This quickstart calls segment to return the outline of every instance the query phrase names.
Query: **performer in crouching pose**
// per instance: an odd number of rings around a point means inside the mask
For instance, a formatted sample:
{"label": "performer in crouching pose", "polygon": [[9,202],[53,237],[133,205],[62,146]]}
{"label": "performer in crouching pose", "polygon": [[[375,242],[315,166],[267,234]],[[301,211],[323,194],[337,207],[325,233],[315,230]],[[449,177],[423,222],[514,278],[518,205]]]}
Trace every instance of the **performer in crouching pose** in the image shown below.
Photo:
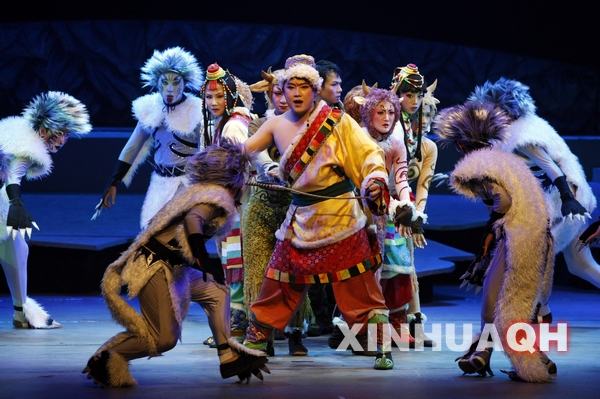
{"label": "performer in crouching pose", "polygon": [[[506,140],[508,128],[511,120],[501,109],[489,103],[467,102],[466,104],[445,109],[434,119],[434,130],[439,137],[440,145],[454,145],[463,156],[451,174],[450,183],[453,191],[472,199],[481,198],[491,214],[485,230],[482,249],[476,261],[465,277],[472,282],[483,279],[483,297],[481,315],[482,332],[475,340],[466,354],[456,359],[462,371],[467,374],[493,375],[490,364],[494,343],[500,342],[514,369],[506,372],[511,379],[532,382],[549,382],[556,373],[556,365],[542,352],[536,349],[533,353],[513,351],[508,344],[507,333],[510,326],[517,322],[528,323],[536,312],[536,304],[546,302],[551,290],[554,264],[554,243],[550,231],[549,215],[541,185],[520,157],[502,150],[498,143]],[[489,327],[493,324],[497,333]]]}
{"label": "performer in crouching pose", "polygon": [[39,179],[49,175],[52,169],[52,153],[56,153],[66,142],[70,134],[85,134],[92,131],[86,106],[70,95],[60,92],[52,91],[42,94],[33,99],[20,116],[9,117],[0,121],[0,147],[8,157],[9,166],[5,177],[0,200],[0,262],[4,271],[11,294],[14,309],[13,318],[13,327],[18,328],[53,329],[60,328],[61,324],[53,320],[45,310],[34,299],[27,297],[27,268],[29,249],[25,239],[37,225],[25,206],[21,196],[21,179]]}
{"label": "performer in crouching pose", "polygon": [[[248,349],[230,337],[229,314],[229,291],[220,260],[209,256],[204,243],[210,238],[226,236],[233,224],[236,213],[236,204],[243,189],[249,157],[240,145],[224,140],[218,145],[212,145],[191,157],[185,169],[190,184],[180,190],[151,220],[148,226],[125,252],[106,270],[102,284],[102,291],[113,317],[127,329],[111,338],[92,355],[83,373],[104,387],[129,387],[137,383],[128,370],[128,361],[146,356],[154,357],[173,348],[180,337],[182,325],[191,301],[199,303],[207,314],[210,328],[217,345],[221,375],[224,379],[237,375],[240,379],[249,381],[251,373],[262,379],[261,369],[268,373],[266,353]],[[127,284],[129,298],[138,297],[142,314],[137,313],[120,295],[121,288]]]}

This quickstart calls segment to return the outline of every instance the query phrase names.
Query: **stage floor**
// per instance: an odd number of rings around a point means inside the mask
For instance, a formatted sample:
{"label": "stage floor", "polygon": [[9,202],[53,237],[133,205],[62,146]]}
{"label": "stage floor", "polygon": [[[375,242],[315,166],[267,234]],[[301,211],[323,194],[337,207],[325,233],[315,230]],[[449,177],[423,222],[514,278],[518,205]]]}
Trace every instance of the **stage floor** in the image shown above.
{"label": "stage floor", "polygon": [[[253,378],[249,385],[235,384],[234,379],[222,380],[219,374],[216,351],[201,344],[210,333],[204,312],[194,303],[184,324],[183,342],[161,357],[131,361],[131,372],[138,382],[138,387],[126,389],[101,389],[80,373],[88,359],[101,344],[121,329],[111,318],[100,296],[34,296],[64,327],[56,330],[16,330],[11,323],[12,304],[9,295],[0,296],[0,398],[238,398],[430,398],[502,397],[585,398],[598,397],[600,329],[600,291],[557,287],[552,295],[551,304],[555,322],[567,322],[569,334],[568,351],[559,353],[554,345],[548,353],[558,368],[558,377],[551,384],[530,384],[510,381],[500,370],[511,368],[503,353],[495,352],[491,363],[495,377],[462,376],[454,359],[461,354],[449,349],[444,335],[438,345],[439,351],[430,350],[402,352],[394,348],[395,369],[387,371],[372,370],[373,358],[352,355],[350,351],[336,352],[327,346],[327,336],[304,339],[310,355],[303,357],[292,357],[287,354],[287,341],[276,341],[276,355],[270,359],[268,365],[272,374],[266,374],[263,382]],[[424,331],[430,331],[434,323],[442,323],[444,330],[449,323],[472,323],[478,330],[481,296],[460,289],[455,285],[434,286],[434,301],[422,307],[429,318]],[[463,335],[457,327],[456,343],[461,343]]]}

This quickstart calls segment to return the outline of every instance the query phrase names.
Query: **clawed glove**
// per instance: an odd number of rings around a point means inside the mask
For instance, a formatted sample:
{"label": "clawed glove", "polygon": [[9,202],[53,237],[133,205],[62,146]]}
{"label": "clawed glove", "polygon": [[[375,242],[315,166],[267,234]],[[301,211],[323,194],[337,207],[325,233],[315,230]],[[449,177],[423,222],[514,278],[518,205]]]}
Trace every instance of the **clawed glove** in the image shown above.
{"label": "clawed glove", "polygon": [[6,191],[9,199],[9,207],[6,226],[9,234],[12,232],[13,239],[15,238],[18,231],[24,239],[28,235],[30,239],[31,237],[32,226],[39,230],[37,225],[28,211],[25,207],[21,195],[21,187],[17,184],[11,184],[6,187]]}
{"label": "clawed glove", "polygon": [[555,179],[553,183],[557,188],[560,194],[561,202],[562,200],[561,212],[564,217],[571,215],[576,216],[581,214],[580,219],[585,220],[583,216],[589,216],[589,214],[585,208],[576,200],[573,194],[570,189],[565,176],[561,176]]}

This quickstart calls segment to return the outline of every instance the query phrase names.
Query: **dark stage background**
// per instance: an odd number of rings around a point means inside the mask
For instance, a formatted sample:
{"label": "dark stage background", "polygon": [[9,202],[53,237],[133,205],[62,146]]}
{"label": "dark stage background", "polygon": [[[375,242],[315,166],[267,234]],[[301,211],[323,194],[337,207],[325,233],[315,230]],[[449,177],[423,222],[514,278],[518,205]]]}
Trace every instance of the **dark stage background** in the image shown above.
{"label": "dark stage background", "polygon": [[[394,67],[415,62],[429,81],[439,80],[436,96],[444,107],[463,102],[476,85],[504,76],[520,80],[530,86],[540,114],[564,135],[597,136],[600,122],[600,60],[592,54],[597,36],[590,24],[581,24],[583,8],[572,2],[558,10],[543,2],[454,2],[431,1],[424,5],[404,5],[400,2],[354,3],[334,1],[258,2],[195,2],[180,0],[161,2],[151,0],[86,2],[57,0],[53,2],[27,1],[12,3],[13,12],[2,12],[0,28],[0,117],[18,114],[33,96],[48,90],[58,90],[70,93],[88,105],[94,127],[134,127],[130,102],[148,91],[141,89],[140,68],[156,49],[181,46],[193,53],[204,67],[213,62],[219,63],[250,84],[261,79],[260,71],[269,67],[280,68],[288,56],[300,53],[312,54],[316,59],[329,59],[341,66],[344,92],[365,79],[367,83],[388,87]],[[256,100],[255,112],[262,113],[264,101],[262,95]]]}

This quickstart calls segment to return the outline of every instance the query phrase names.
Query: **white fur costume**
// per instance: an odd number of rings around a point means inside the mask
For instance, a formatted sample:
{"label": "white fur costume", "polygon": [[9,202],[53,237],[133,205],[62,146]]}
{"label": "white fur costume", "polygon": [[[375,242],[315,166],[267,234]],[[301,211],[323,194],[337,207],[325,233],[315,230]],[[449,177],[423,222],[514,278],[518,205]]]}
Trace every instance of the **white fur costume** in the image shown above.
{"label": "white fur costume", "polygon": [[[132,109],[134,116],[138,121],[136,128],[119,156],[119,160],[131,164],[130,168],[123,179],[124,185],[129,186],[138,168],[148,157],[154,148],[154,164],[183,169],[187,158],[175,155],[168,146],[182,146],[174,139],[173,133],[187,141],[197,143],[201,134],[203,120],[202,113],[202,100],[190,94],[186,94],[186,100],[167,112],[160,93],[154,93],[140,97],[133,102]],[[166,177],[153,172],[141,213],[140,226],[144,228],[157,211],[174,195],[180,185],[185,184],[185,176]],[[181,152],[190,153],[190,149],[182,148]]]}
{"label": "white fur costume", "polygon": [[[9,169],[5,184],[0,189],[0,261],[4,270],[14,306],[23,307],[23,313],[29,326],[35,328],[48,328],[47,322],[49,318],[48,313],[35,301],[27,296],[27,262],[29,249],[25,239],[18,234],[14,240],[8,236],[6,226],[9,204],[6,188],[8,184],[20,184],[23,177],[30,180],[43,178],[51,173],[52,167],[52,159],[43,139],[37,132],[33,130],[29,121],[20,117],[8,117],[0,121],[0,146],[9,158]],[[54,322],[53,328],[60,327],[59,323]]]}
{"label": "white fur costume", "polygon": [[506,339],[506,331],[513,323],[531,320],[538,303],[546,303],[551,291],[554,261],[553,243],[549,233],[548,214],[540,184],[520,158],[515,155],[494,148],[486,148],[469,153],[456,166],[450,177],[450,184],[454,191],[467,197],[474,199],[482,195],[480,190],[485,190],[485,186],[499,185],[510,197],[510,207],[502,217],[494,223],[494,232],[498,243],[487,273],[501,267],[501,281],[500,286],[489,285],[484,288],[484,297],[497,297],[493,314],[493,321],[500,336],[505,353],[511,362],[518,376],[529,382],[550,382],[549,370],[541,360],[540,354],[519,353],[511,351]]}
{"label": "white fur costume", "polygon": [[[578,202],[591,214],[596,206],[596,199],[587,181],[583,170],[577,158],[571,151],[563,139],[547,121],[534,114],[529,114],[520,117],[509,126],[507,133],[506,143],[496,143],[503,149],[507,151],[519,151],[519,147],[536,146],[542,148],[556,164],[565,175],[570,188]],[[594,260],[588,246],[580,251],[576,247],[579,236],[586,226],[582,221],[563,218],[561,211],[561,201],[559,191],[552,185],[550,191],[544,191],[544,199],[550,215],[552,232],[555,242],[555,253],[563,252],[570,272],[589,281],[600,288],[600,265]],[[525,159],[529,166],[534,165],[534,160]]]}

